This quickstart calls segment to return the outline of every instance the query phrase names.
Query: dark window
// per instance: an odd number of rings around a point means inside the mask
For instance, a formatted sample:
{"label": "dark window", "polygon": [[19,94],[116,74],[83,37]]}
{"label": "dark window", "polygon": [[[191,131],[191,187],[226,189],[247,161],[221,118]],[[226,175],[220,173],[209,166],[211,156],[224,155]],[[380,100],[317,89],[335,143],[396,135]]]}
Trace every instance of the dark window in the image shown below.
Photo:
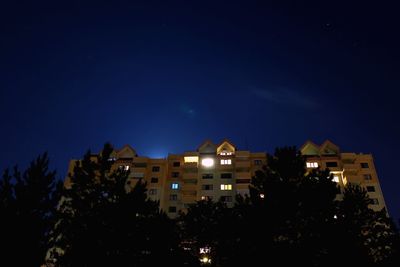
{"label": "dark window", "polygon": [[236,183],[238,184],[249,183],[251,182],[251,179],[236,179]]}
{"label": "dark window", "polygon": [[326,162],[326,167],[329,167],[327,168],[332,167],[338,167],[338,163],[335,161],[331,161],[333,162]]}
{"label": "dark window", "polygon": [[159,172],[160,170],[160,166],[153,166],[152,168],[152,172]]}
{"label": "dark window", "polygon": [[170,206],[168,210],[170,213],[176,213],[176,207],[174,206]]}
{"label": "dark window", "polygon": [[172,172],[171,176],[174,178],[178,178],[179,176],[179,172]]}
{"label": "dark window", "polygon": [[368,186],[366,187],[368,192],[375,192],[375,187],[373,186]]}
{"label": "dark window", "polygon": [[176,201],[178,199],[178,195],[174,194],[171,194],[169,199],[173,201]]}
{"label": "dark window", "polygon": [[262,165],[262,160],[258,159],[254,160],[254,165]]}
{"label": "dark window", "polygon": [[154,177],[151,178],[151,183],[158,183],[158,178]]}
{"label": "dark window", "polygon": [[371,174],[365,174],[363,175],[365,180],[372,180],[372,178]]}
{"label": "dark window", "polygon": [[213,190],[213,185],[207,184],[206,185],[202,185],[202,190]]}
{"label": "dark window", "polygon": [[361,163],[360,166],[361,164],[361,168],[369,168],[369,164],[367,163]]}
{"label": "dark window", "polygon": [[180,162],[173,162],[173,167],[180,167]]}
{"label": "dark window", "polygon": [[224,202],[232,202],[232,198],[233,200],[232,196],[221,196],[221,201]]}
{"label": "dark window", "polygon": [[213,174],[203,174],[202,177],[204,179],[212,179],[213,178]]}
{"label": "dark window", "polygon": [[370,200],[372,200],[372,204],[375,205],[379,205],[379,203],[378,199],[374,198],[372,199]]}
{"label": "dark window", "polygon": [[227,179],[232,178],[232,173],[221,173],[221,176],[220,177],[224,179]]}
{"label": "dark window", "polygon": [[143,162],[136,162],[135,164],[134,162],[134,167],[138,168],[147,167],[147,163]]}

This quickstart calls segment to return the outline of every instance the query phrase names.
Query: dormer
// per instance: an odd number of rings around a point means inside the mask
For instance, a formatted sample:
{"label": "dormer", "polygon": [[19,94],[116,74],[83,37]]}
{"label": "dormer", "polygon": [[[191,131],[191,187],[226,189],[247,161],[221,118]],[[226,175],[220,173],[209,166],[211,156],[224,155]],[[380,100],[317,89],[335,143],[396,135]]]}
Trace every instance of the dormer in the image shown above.
{"label": "dormer", "polygon": [[216,152],[216,145],[210,141],[208,140],[201,144],[197,150],[199,153],[204,154],[215,154]]}
{"label": "dormer", "polygon": [[127,145],[126,145],[120,149],[116,153],[116,158],[120,159],[129,158],[137,157],[137,153],[136,152],[131,146]]}
{"label": "dormer", "polygon": [[224,140],[217,148],[217,154],[223,156],[227,156],[236,154],[235,153],[235,147],[232,143],[227,140]]}
{"label": "dormer", "polygon": [[307,141],[300,149],[302,155],[309,156],[319,156],[320,151],[320,147],[311,141]]}
{"label": "dormer", "polygon": [[320,153],[321,155],[330,156],[338,155],[340,154],[340,150],[339,147],[330,141],[328,140],[326,140],[320,147]]}

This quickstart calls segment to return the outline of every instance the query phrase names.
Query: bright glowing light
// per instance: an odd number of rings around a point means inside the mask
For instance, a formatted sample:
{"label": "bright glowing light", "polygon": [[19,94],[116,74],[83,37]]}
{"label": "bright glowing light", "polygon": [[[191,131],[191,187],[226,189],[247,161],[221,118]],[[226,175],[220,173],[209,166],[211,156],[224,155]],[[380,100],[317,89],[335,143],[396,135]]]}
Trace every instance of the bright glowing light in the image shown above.
{"label": "bright glowing light", "polygon": [[119,168],[123,170],[128,171],[130,167],[129,165],[120,165]]}
{"label": "bright glowing light", "polygon": [[187,163],[198,163],[198,157],[196,156],[185,156],[184,158],[184,162]]}
{"label": "bright glowing light", "polygon": [[339,183],[339,176],[335,175],[334,177],[333,175],[333,181],[337,183]]}
{"label": "bright glowing light", "polygon": [[221,165],[231,165],[232,164],[231,159],[221,159],[220,162]]}
{"label": "bright glowing light", "polygon": [[171,189],[177,190],[179,188],[179,184],[177,183],[172,183],[171,185]]}
{"label": "bright glowing light", "polygon": [[318,163],[316,162],[307,162],[306,164],[307,168],[318,168]]}
{"label": "bright glowing light", "polygon": [[201,254],[210,253],[211,249],[212,248],[206,247],[202,247],[201,249],[200,247],[200,252]]}
{"label": "bright glowing light", "polygon": [[226,190],[232,190],[232,184],[221,184],[220,189],[225,191]]}
{"label": "bright glowing light", "polygon": [[336,219],[337,219],[337,215],[334,215],[333,218]]}
{"label": "bright glowing light", "polygon": [[263,199],[265,198],[265,195],[264,194],[260,194],[260,198]]}
{"label": "bright glowing light", "polygon": [[205,256],[201,258],[200,257],[200,262],[205,263],[209,263],[207,264],[211,263],[211,259],[206,256]]}
{"label": "bright glowing light", "polygon": [[202,166],[206,167],[210,167],[214,166],[214,159],[210,158],[203,158],[201,162]]}

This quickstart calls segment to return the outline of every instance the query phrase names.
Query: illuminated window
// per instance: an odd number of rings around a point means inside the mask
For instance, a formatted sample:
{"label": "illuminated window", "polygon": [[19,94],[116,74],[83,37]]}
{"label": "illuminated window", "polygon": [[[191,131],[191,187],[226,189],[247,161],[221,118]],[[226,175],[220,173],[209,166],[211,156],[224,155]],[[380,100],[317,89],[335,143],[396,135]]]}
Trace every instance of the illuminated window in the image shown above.
{"label": "illuminated window", "polygon": [[171,185],[171,189],[177,190],[179,188],[179,184],[177,183],[172,183]]}
{"label": "illuminated window", "polygon": [[339,183],[339,176],[335,175],[333,177],[333,181],[337,183]]}
{"label": "illuminated window", "polygon": [[128,171],[130,167],[129,165],[121,165],[120,164],[119,169],[126,171]]}
{"label": "illuminated window", "polygon": [[212,197],[210,196],[201,196],[201,200],[212,200]]}
{"label": "illuminated window", "polygon": [[206,167],[210,167],[214,166],[214,160],[211,158],[203,158],[201,162],[202,166]]}
{"label": "illuminated window", "polygon": [[232,184],[221,184],[220,189],[224,191],[227,190],[232,190]]}
{"label": "illuminated window", "polygon": [[231,159],[221,159],[220,162],[221,165],[231,165],[232,164]]}
{"label": "illuminated window", "polygon": [[318,163],[316,162],[307,162],[306,164],[307,168],[318,168]]}
{"label": "illuminated window", "polygon": [[364,179],[365,180],[372,180],[372,178],[371,174],[365,174],[363,175]]}
{"label": "illuminated window", "polygon": [[233,155],[233,152],[229,152],[223,151],[225,152],[221,152],[220,155],[226,156],[224,155]]}
{"label": "illuminated window", "polygon": [[196,156],[188,156],[184,157],[184,162],[187,163],[197,163],[198,161],[198,157]]}

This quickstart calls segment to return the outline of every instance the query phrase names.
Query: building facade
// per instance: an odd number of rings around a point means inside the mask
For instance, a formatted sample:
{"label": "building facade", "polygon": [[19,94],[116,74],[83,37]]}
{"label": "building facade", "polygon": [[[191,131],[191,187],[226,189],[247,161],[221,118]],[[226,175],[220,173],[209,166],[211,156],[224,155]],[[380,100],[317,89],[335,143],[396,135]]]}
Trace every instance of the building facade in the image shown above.
{"label": "building facade", "polygon": [[[114,151],[111,155],[115,161],[114,167],[130,170],[129,179],[132,186],[140,179],[147,181],[149,198],[160,202],[160,207],[172,218],[176,217],[179,211],[185,212],[190,204],[207,199],[217,200],[221,199],[229,206],[233,206],[236,194],[247,194],[249,184],[256,171],[261,169],[266,163],[267,154],[263,152],[254,153],[249,151],[238,150],[230,141],[226,140],[219,144],[215,144],[210,141],[206,141],[198,147],[197,151],[187,152],[180,154],[170,154],[167,158],[157,159],[139,156],[133,148],[127,145],[120,149]],[[336,182],[343,188],[348,183],[357,183],[365,187],[375,203],[370,207],[375,210],[379,210],[385,207],[385,203],[371,154],[341,153],[336,145],[328,140],[319,146],[309,141],[301,147],[301,153],[307,157],[307,168],[329,168],[333,174]],[[73,167],[76,160],[71,160],[69,167],[69,172],[73,172]]]}

